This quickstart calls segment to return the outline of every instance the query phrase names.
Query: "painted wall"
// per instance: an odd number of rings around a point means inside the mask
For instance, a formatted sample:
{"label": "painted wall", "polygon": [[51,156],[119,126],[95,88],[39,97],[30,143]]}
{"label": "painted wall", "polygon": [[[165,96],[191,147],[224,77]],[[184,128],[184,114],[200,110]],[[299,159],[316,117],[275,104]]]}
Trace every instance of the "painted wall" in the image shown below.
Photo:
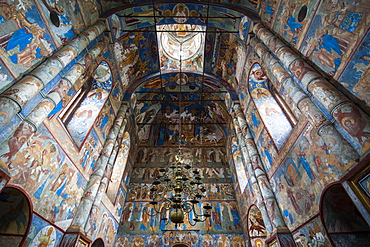
{"label": "painted wall", "polygon": [[[150,216],[142,211],[146,209],[150,212],[151,205],[149,203],[152,199],[150,188],[152,183],[158,175],[160,167],[166,167],[170,163],[175,161],[174,156],[179,151],[176,147],[158,148],[154,147],[148,148],[143,147],[138,149],[138,155],[133,168],[126,202],[124,207],[116,245],[124,245],[129,242],[137,243],[141,246],[169,246],[173,243],[178,242],[184,242],[196,246],[218,246],[218,243],[224,242],[228,246],[244,246],[243,228],[238,211],[237,204],[235,197],[232,179],[229,166],[223,159],[225,152],[224,147],[210,148],[182,148],[185,161],[193,161],[193,167],[197,168],[207,191],[200,204],[200,206],[195,209],[199,212],[201,206],[209,203],[213,208],[211,218],[192,227],[186,217],[185,224],[182,224],[176,229],[173,223],[165,224],[165,222],[160,220],[160,215],[154,216]],[[189,177],[196,176],[190,172]]]}

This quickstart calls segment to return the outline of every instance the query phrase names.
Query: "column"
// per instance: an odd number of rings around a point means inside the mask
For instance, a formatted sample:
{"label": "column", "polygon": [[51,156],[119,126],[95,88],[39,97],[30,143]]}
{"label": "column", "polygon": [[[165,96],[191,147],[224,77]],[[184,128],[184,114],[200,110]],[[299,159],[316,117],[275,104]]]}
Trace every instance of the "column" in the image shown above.
{"label": "column", "polygon": [[282,95],[282,96],[291,109],[297,109],[296,115],[302,114],[307,118],[311,125],[315,127],[318,131],[317,132],[331,152],[335,155],[342,166],[355,163],[359,156],[357,152],[339,132],[327,118],[324,114],[314,103],[290,75],[281,65],[278,61],[258,39],[253,38],[250,43],[254,50],[259,56],[263,62],[265,69],[271,78],[271,82],[278,91],[282,89],[287,93]]}
{"label": "column", "polygon": [[233,121],[234,123],[234,127],[236,134],[238,142],[238,144],[240,148],[245,166],[248,173],[249,178],[250,178],[253,190],[255,190],[256,198],[258,207],[261,212],[263,218],[267,233],[270,234],[273,232],[273,228],[267,211],[266,206],[263,200],[261,191],[256,178],[255,175],[248,153],[244,139],[244,137],[240,127],[238,121],[235,117]]}
{"label": "column", "polygon": [[89,215],[88,219],[86,221],[84,229],[85,235],[89,229],[88,220],[91,218],[95,217],[95,213],[99,210],[97,210],[100,206],[101,200],[106,191],[108,184],[109,179],[110,179],[115,161],[118,153],[121,146],[121,142],[126,129],[127,124],[126,126],[125,123],[120,129],[117,139],[118,141],[115,145],[113,150],[108,161],[105,171],[105,174],[103,178],[100,183],[98,191],[92,205]]}
{"label": "column", "polygon": [[82,198],[74,218],[68,231],[73,232],[84,232],[84,228],[86,224],[89,214],[92,208],[93,202],[97,195],[99,187],[105,173],[106,168],[110,157],[117,140],[120,130],[125,128],[127,121],[125,118],[126,117],[127,105],[122,105],[117,115],[115,122],[110,131],[106,140],[102,151],[96,163],[96,167],[89,180],[86,187]]}
{"label": "column", "polygon": [[84,49],[106,29],[104,22],[99,21],[75,38],[60,50],[54,54],[28,74],[0,95],[0,129],[2,129],[5,124],[9,122],[12,117],[21,112],[23,106],[24,106],[34,97],[56,76],[74,59],[78,56],[80,52]]}
{"label": "column", "polygon": [[251,162],[251,171],[253,171],[256,178],[263,198],[268,212],[269,217],[271,221],[273,228],[286,227],[277,204],[275,197],[268,180],[260,157],[252,136],[250,133],[249,128],[242,112],[239,104],[235,104],[234,108],[239,126],[241,127],[242,133],[244,137],[248,155]]}
{"label": "column", "polygon": [[302,84],[309,93],[327,110],[331,117],[336,120],[336,123],[342,127],[352,138],[353,141],[359,148],[362,155],[370,148],[370,117],[358,107],[342,93],[338,90],[326,79],[307,63],[289,47],[285,45],[282,41],[262,25],[259,23],[254,26],[253,31],[257,36],[271,51],[282,63]]}
{"label": "column", "polygon": [[1,156],[0,165],[0,169],[7,169],[7,164],[9,160],[31,137],[37,130],[37,128],[67,93],[70,88],[75,84],[86,70],[90,64],[84,61],[94,61],[99,54],[104,51],[105,47],[107,47],[107,39],[104,39],[95,46],[77,63],[71,67],[63,78],[59,82],[29,114],[20,124],[16,129],[14,133],[9,133],[10,138],[7,141],[5,136],[0,137],[5,140],[0,143],[0,152]]}

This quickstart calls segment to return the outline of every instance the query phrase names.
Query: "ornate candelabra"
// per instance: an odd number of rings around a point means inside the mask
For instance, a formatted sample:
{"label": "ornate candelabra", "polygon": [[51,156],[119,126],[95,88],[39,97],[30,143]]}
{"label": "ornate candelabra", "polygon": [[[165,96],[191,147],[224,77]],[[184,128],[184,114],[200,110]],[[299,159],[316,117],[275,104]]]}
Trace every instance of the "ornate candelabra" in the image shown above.
{"label": "ornate candelabra", "polygon": [[[201,181],[200,173],[196,168],[192,168],[189,164],[183,164],[182,161],[181,149],[179,149],[179,153],[176,157],[177,161],[168,168],[161,168],[159,171],[160,173],[155,181],[153,181],[150,192],[153,199],[150,203],[152,207],[151,211],[145,210],[144,212],[151,216],[161,215],[161,220],[164,220],[168,224],[169,220],[174,223],[176,228],[181,224],[184,223],[184,218],[188,217],[189,224],[193,226],[199,222],[203,222],[211,216],[210,211],[213,208],[208,203],[203,206],[203,212],[197,212],[197,208],[201,202],[198,200],[204,197],[206,190]],[[190,178],[189,174],[193,174]],[[168,221],[167,215],[169,215],[169,219]]]}

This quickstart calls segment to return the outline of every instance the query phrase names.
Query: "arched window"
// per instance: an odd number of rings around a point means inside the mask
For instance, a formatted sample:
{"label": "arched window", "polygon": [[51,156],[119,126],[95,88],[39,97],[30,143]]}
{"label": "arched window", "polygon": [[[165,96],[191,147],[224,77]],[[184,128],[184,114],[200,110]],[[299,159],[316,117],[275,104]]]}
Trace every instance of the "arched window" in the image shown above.
{"label": "arched window", "polygon": [[97,68],[93,73],[91,81],[87,87],[83,87],[76,95],[72,102],[68,107],[62,117],[62,120],[71,137],[80,148],[86,138],[105,103],[111,90],[112,84],[112,77],[110,68],[106,62],[101,62]]}
{"label": "arched window", "polygon": [[281,107],[271,91],[268,86],[268,79],[261,66],[256,62],[252,67],[249,74],[249,90],[258,112],[268,132],[277,148],[280,149],[292,130],[292,124],[289,120],[286,114]]}
{"label": "arched window", "polygon": [[121,146],[114,164],[109,182],[106,193],[110,200],[114,203],[118,192],[119,186],[121,183],[122,177],[126,167],[128,158],[128,154],[130,149],[130,137],[129,132],[125,132],[124,136],[121,143]]}
{"label": "arched window", "polygon": [[29,226],[31,217],[31,212],[30,205],[28,199],[20,190],[13,188],[4,188],[0,195],[0,243],[5,243],[2,241],[6,239],[6,246],[21,246],[27,235],[29,230]]}
{"label": "arched window", "polygon": [[232,155],[234,162],[236,173],[238,180],[239,185],[240,187],[241,193],[243,193],[246,187],[248,182],[244,164],[242,159],[242,155],[238,144],[235,137],[234,138],[233,136],[231,146],[232,144]]}

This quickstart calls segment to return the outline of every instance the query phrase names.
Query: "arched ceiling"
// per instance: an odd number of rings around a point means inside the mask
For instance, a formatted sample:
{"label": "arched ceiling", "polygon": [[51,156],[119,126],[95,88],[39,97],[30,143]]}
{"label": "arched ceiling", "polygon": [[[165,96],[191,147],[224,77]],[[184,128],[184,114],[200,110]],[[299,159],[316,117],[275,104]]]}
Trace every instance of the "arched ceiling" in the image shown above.
{"label": "arched ceiling", "polygon": [[[114,51],[126,100],[131,99],[135,106],[134,113],[141,145],[155,146],[162,145],[168,146],[177,145],[180,141],[184,145],[223,146],[226,139],[225,134],[228,117],[224,99],[227,95],[235,100],[238,82],[243,79],[244,65],[248,51],[245,45],[247,41],[250,19],[245,13],[254,16],[253,7],[246,1],[239,1],[244,12],[236,11],[238,3],[227,4],[227,8],[223,7],[227,1],[210,2],[182,3],[160,3],[140,1],[140,3],[133,1],[128,8],[116,8],[107,12],[111,14],[108,19],[111,32],[111,38],[114,43]],[[112,1],[111,5],[107,8],[115,7]]]}

